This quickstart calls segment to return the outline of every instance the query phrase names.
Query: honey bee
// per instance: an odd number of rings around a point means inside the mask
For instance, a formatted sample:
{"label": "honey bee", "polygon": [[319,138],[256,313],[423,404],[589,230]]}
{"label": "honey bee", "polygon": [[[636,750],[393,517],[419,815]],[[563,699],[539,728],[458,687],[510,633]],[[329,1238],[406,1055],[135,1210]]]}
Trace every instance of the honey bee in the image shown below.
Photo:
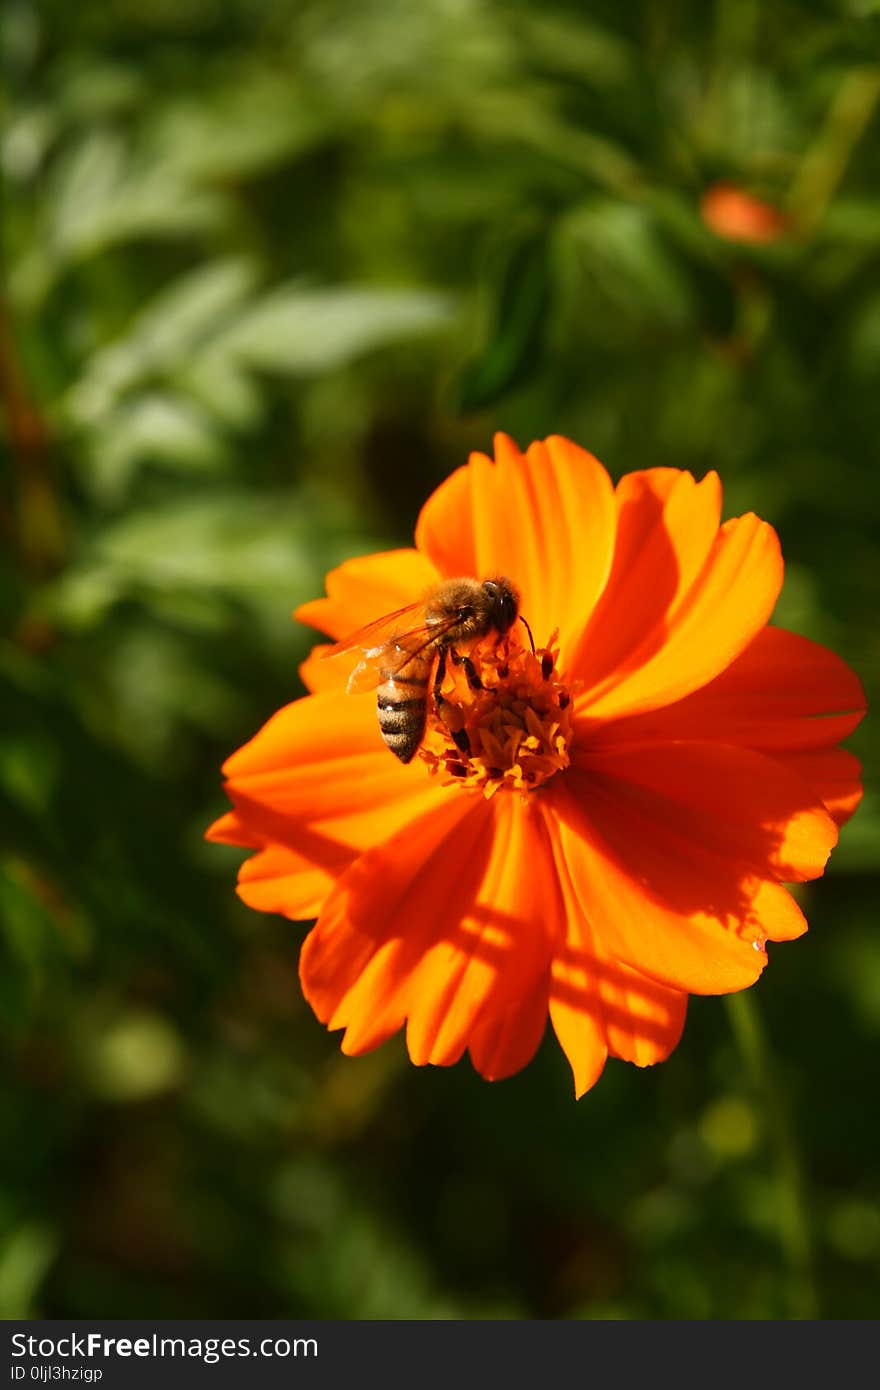
{"label": "honey bee", "polygon": [[[472,690],[485,688],[470,657],[456,650],[460,645],[470,644],[495,632],[500,637],[508,632],[519,616],[519,593],[509,579],[498,577],[481,580],[463,577],[442,581],[417,602],[375,620],[323,653],[328,658],[359,650],[360,658],[347,681],[348,694],[376,688],[379,728],[387,747],[405,764],[411,761],[424,737],[430,696],[439,712],[442,701],[441,690],[448,660],[463,667]],[[463,751],[467,752],[467,733],[463,731],[453,736]]]}

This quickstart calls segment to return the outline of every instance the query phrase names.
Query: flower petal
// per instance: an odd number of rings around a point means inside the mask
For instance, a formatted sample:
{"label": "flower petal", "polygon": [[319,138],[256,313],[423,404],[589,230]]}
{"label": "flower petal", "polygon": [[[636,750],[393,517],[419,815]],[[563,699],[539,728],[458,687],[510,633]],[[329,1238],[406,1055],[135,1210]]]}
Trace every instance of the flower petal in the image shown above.
{"label": "flower petal", "polygon": [[768,750],[832,746],[854,729],[863,716],[867,704],[861,682],[849,666],[826,647],[783,629],[764,627],[737,658],[711,682],[676,702],[647,713],[612,720],[595,731],[594,737],[602,742],[640,742],[651,738],[666,741],[683,738],[716,740]]}
{"label": "flower petal", "polygon": [[[426,557],[415,549],[403,549],[353,558],[328,573],[325,581],[328,596],[307,602],[295,611],[294,618],[319,629],[340,641],[371,622],[418,600],[438,581],[439,575]],[[323,659],[331,644],[317,644],[299,668],[300,677],[308,690],[316,693],[344,689],[354,663],[352,658],[327,660]]]}
{"label": "flower petal", "polygon": [[254,833],[234,811],[230,811],[218,818],[205,832],[205,839],[214,842],[246,848],[260,848],[264,842],[262,836]]}
{"label": "flower petal", "polygon": [[234,806],[233,819],[223,818],[213,829],[229,841],[240,827],[243,836],[233,843],[264,846],[261,853],[241,867],[239,893],[253,907],[298,918],[313,916],[338,877],[357,856],[450,795],[429,779],[421,761],[406,767],[388,753],[378,730],[373,698],[329,693],[305,697],[284,708],[225,763],[226,789]]}
{"label": "flower petal", "polygon": [[798,776],[818,794],[836,823],[841,826],[851,817],[860,803],[863,793],[860,762],[851,752],[841,748],[822,748],[803,751],[782,751],[773,755]]}
{"label": "flower petal", "polygon": [[644,1068],[667,1059],[681,1039],[687,1014],[688,994],[683,991],[671,989],[618,962],[603,981],[604,1008],[609,1051],[611,1055]]}
{"label": "flower petal", "polygon": [[425,555],[414,549],[408,548],[351,558],[328,573],[325,582],[327,597],[313,600],[299,606],[293,615],[297,620],[316,628],[337,640],[342,640],[370,622],[417,600],[439,580],[438,572]]}
{"label": "flower petal", "polygon": [[629,808],[696,846],[747,865],[760,877],[799,881],[820,876],[838,836],[836,827],[810,786],[774,759],[747,749],[694,741],[664,744],[652,743],[581,749],[575,756],[589,806],[599,787],[623,808]]}
{"label": "flower petal", "polygon": [[594,720],[605,720],[647,711],[677,700],[709,682],[730,664],[767,622],[782,583],[782,558],[774,529],[751,513],[722,525],[706,561],[690,588],[674,600],[660,629],[648,634],[639,648],[626,660],[626,670],[613,672],[576,698],[578,712]]}
{"label": "flower petal", "polygon": [[353,668],[354,662],[345,663],[335,660],[324,660],[325,653],[329,652],[334,644],[326,643],[318,643],[312,649],[309,655],[300,665],[298,671],[301,680],[308,691],[312,694],[320,694],[333,691],[341,694],[345,693],[349,676]]}
{"label": "flower petal", "polygon": [[598,1080],[608,1054],[645,1066],[667,1058],[682,1034],[688,996],[646,977],[609,957],[574,887],[554,815],[547,814],[547,833],[554,857],[562,906],[561,927],[554,948],[549,1012],[557,1037],[571,1064],[578,1098]]}
{"label": "flower petal", "polygon": [[721,505],[721,488],[717,473],[711,472],[698,484],[690,473],[668,468],[655,468],[625,475],[614,490],[617,510],[616,538],[612,569],[600,601],[573,650],[568,664],[573,677],[582,681],[588,690],[643,663],[665,640],[668,615],[674,610],[701,572],[717,536]]}
{"label": "flower petal", "polygon": [[787,939],[806,930],[802,915],[787,891],[751,871],[749,867],[710,851],[618,799],[604,781],[573,768],[549,787],[545,796],[559,815],[557,833],[578,899],[606,955],[677,989],[699,994],[725,993],[751,985],[766,964],[763,939]]}
{"label": "flower petal", "polygon": [[519,587],[523,612],[541,644],[559,627],[562,642],[571,643],[582,628],[606,582],[613,554],[616,508],[611,482],[603,466],[590,454],[557,435],[532,445],[524,456],[509,438],[498,434],[495,443],[497,463],[479,453],[436,490],[423,509],[416,530],[417,544],[444,574],[505,575]]}
{"label": "flower petal", "polygon": [[335,864],[327,857],[321,866],[311,863],[307,857],[269,840],[262,849],[243,863],[239,871],[237,891],[242,901],[255,910],[280,914],[299,922],[316,917],[335,881],[335,875],[342,872],[350,861],[350,855],[340,850]]}
{"label": "flower petal", "polygon": [[[485,455],[473,453],[469,463],[458,468],[436,488],[422,508],[416,525],[415,538],[417,547],[444,577],[469,576],[481,578],[473,521],[475,481],[486,465],[493,466]],[[506,437],[496,436],[496,452],[498,440]]]}
{"label": "flower petal", "polygon": [[483,1021],[476,1024],[469,1037],[468,1050],[475,1069],[487,1080],[499,1080],[517,1073],[532,1059],[542,1040],[547,1025],[549,981],[546,972],[536,980],[530,992],[522,998],[517,1007],[502,1014],[491,1014]]}
{"label": "flower petal", "polygon": [[744,243],[763,244],[780,240],[791,228],[790,220],[783,212],[772,204],[729,182],[718,182],[707,188],[700,198],[700,214],[705,225],[719,237]]}
{"label": "flower petal", "polygon": [[[300,967],[303,989],[318,1016],[332,1028],[346,1027],[342,1050],[355,1054],[377,1045],[408,1020],[407,1043],[414,1063],[452,1064],[472,1044],[478,1064],[499,1075],[529,1048],[537,1047],[536,1002],[549,962],[549,941],[541,909],[553,887],[531,807],[515,798],[476,799],[457,792],[449,802],[357,861],[340,881],[303,948]],[[526,1024],[514,1047],[510,1029],[522,1010]]]}
{"label": "flower petal", "polygon": [[328,900],[318,922],[303,944],[300,960],[300,977],[304,994],[320,1020],[331,1028],[346,1027],[342,1049],[353,1055],[373,1048],[403,1026],[407,1012],[398,990],[422,957],[425,921],[430,918],[430,931],[443,930],[443,894],[437,892],[437,879],[448,874],[450,882],[470,884],[470,875],[481,873],[483,852],[476,842],[484,824],[475,822],[475,803],[458,796],[436,812],[354,862]]}

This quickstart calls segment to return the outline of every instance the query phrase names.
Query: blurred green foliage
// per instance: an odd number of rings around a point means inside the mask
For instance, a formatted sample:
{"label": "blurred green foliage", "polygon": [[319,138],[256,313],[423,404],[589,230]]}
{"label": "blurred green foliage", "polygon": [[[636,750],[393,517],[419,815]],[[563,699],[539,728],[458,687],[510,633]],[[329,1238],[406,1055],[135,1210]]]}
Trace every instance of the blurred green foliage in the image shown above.
{"label": "blurred green foliage", "polygon": [[[880,645],[880,6],[873,0],[588,0],[173,0],[5,0],[2,33],[0,384],[2,388],[0,763],[3,1067],[0,1312],[3,1316],[658,1317],[876,1316],[880,1226],[876,1055],[880,1039],[879,826],[876,728],[851,740],[868,764],[869,794],[823,881],[803,891],[813,930],[803,942],[778,949],[757,993],[803,1170],[812,1250],[792,1259],[772,1127],[719,1000],[695,1000],[679,1051],[654,1072],[611,1063],[597,1089],[576,1106],[566,1065],[551,1040],[521,1077],[490,1087],[462,1065],[450,1072],[411,1069],[399,1039],[365,1059],[344,1059],[300,998],[295,976],[300,927],[247,912],[231,891],[240,854],[202,843],[203,828],[221,809],[219,762],[300,689],[295,670],[310,641],[288,618],[341,557],[408,541],[418,505],[440,478],[503,427],[521,442],[559,431],[589,446],[615,473],[656,463],[722,473],[728,515],[753,508],[779,527],[788,567],[779,620],[840,650],[876,696]],[[743,184],[787,211],[792,234],[767,247],[722,240],[701,223],[700,195],[718,179]]]}

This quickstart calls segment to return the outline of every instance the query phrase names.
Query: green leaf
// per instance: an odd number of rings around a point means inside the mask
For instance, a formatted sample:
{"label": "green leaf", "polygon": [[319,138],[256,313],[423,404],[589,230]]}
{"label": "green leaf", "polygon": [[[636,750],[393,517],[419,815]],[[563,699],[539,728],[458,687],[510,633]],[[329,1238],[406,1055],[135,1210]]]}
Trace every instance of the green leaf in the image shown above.
{"label": "green leaf", "polygon": [[89,133],[70,152],[59,169],[50,206],[49,249],[55,260],[64,263],[90,256],[114,244],[137,237],[173,237],[207,230],[222,221],[227,213],[224,196],[186,181],[166,161],[148,162],[138,157],[119,135],[106,129]]}
{"label": "green leaf", "polygon": [[95,432],[86,471],[93,492],[107,505],[119,503],[139,467],[146,463],[160,464],[186,471],[208,472],[227,461],[228,451],[210,415],[195,404],[166,394],[150,393],[123,403],[103,420],[101,429]]}
{"label": "green leaf", "polygon": [[122,394],[161,374],[167,376],[179,368],[191,367],[192,355],[201,344],[210,344],[228,317],[253,293],[258,275],[252,262],[238,256],[214,261],[175,279],[134,316],[123,335],[97,351],[87,362],[80,377],[63,404],[76,423],[89,424],[107,414]]}
{"label": "green leaf", "polygon": [[637,318],[655,318],[670,326],[680,326],[693,318],[694,306],[689,282],[675,256],[664,242],[651,215],[638,206],[608,199],[583,204],[570,212],[563,222],[563,237],[576,257],[583,276],[619,307]]}
{"label": "green leaf", "polygon": [[551,311],[552,279],[550,236],[547,227],[535,232],[529,232],[510,247],[498,278],[492,314],[493,323],[488,342],[481,355],[463,369],[455,395],[457,407],[462,413],[486,408],[531,373],[540,359],[547,321]]}
{"label": "green leaf", "polygon": [[259,173],[310,148],[327,133],[327,121],[313,98],[307,100],[290,71],[279,72],[257,67],[237,73],[236,82],[220,84],[211,92],[161,110],[152,141],[184,179],[196,181],[241,178]]}
{"label": "green leaf", "polygon": [[443,329],[452,321],[453,298],[430,290],[378,289],[345,285],[323,288],[294,285],[279,288],[245,314],[214,343],[215,352],[229,355],[257,368],[296,375],[311,375],[337,368],[366,352],[396,342]]}
{"label": "green leaf", "polygon": [[78,566],[62,576],[43,598],[48,611],[65,624],[90,625],[123,596],[136,596],[152,604],[167,603],[174,607],[175,595],[200,594],[233,597],[240,602],[264,606],[268,594],[280,612],[288,613],[296,602],[319,588],[323,569],[319,547],[322,536],[311,507],[298,494],[258,495],[229,491],[212,496],[175,499],[172,503],[138,511],[102,528]]}
{"label": "green leaf", "polygon": [[29,1319],[40,1315],[37,1300],[41,1285],[56,1256],[59,1240],[52,1227],[42,1222],[29,1222],[19,1226],[5,1238],[0,1256],[0,1318],[7,1320]]}

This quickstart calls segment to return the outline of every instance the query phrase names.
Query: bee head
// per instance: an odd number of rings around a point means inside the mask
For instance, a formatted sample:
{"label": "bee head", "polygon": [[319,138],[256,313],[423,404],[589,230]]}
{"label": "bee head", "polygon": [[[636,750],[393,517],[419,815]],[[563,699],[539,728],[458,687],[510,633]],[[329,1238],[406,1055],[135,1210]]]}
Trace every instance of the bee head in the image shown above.
{"label": "bee head", "polygon": [[490,599],[492,615],[492,625],[500,635],[506,633],[517,619],[519,608],[519,596],[515,588],[506,578],[483,580],[483,587]]}

